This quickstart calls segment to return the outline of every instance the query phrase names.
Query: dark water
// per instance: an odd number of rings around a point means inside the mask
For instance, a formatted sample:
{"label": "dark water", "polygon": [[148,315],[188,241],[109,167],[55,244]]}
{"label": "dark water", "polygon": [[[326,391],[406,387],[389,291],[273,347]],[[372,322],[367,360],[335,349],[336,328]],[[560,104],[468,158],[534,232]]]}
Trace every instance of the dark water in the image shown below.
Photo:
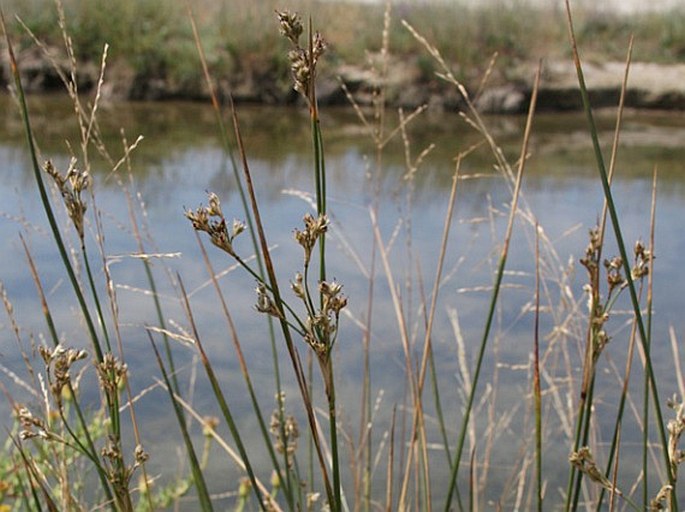
{"label": "dark water", "polygon": [[[184,209],[206,203],[206,190],[218,194],[227,217],[244,218],[231,164],[221,146],[212,111],[207,106],[191,104],[104,105],[100,113],[102,140],[116,162],[122,155],[122,127],[130,144],[141,133],[144,138],[132,155],[130,176],[125,165],[115,174],[91,146],[96,206],[106,233],[103,246],[117,294],[122,340],[134,393],[148,392],[137,402],[145,446],[152,454],[150,472],[168,482],[179,464],[180,438],[166,394],[156,386],[159,375],[144,326],[158,324],[144,267],[133,255],[140,251],[129,211],[133,210],[146,252],[163,255],[151,261],[167,327],[174,332],[189,332],[189,322],[179,299],[178,273],[188,291],[200,335],[238,417],[238,427],[256,447],[255,428],[231,339]],[[537,219],[549,243],[542,246],[544,289],[541,342],[544,353],[545,469],[548,503],[563,503],[573,410],[577,400],[586,309],[582,288],[587,274],[578,261],[602,209],[602,193],[582,115],[544,115],[536,119],[523,186],[522,213],[515,224],[510,257],[481,378],[471,442],[475,441],[482,501],[489,508],[499,500],[526,509],[532,496],[533,465],[526,466],[524,485],[520,486],[521,461],[533,453],[530,364],[533,336],[535,273],[534,223]],[[456,156],[483,139],[457,115],[424,116],[407,128],[411,163],[429,143],[436,145],[409,180],[405,152],[399,134],[387,145],[379,168],[373,143],[352,111],[322,113],[332,226],[328,252],[328,273],[342,283],[349,302],[334,357],[344,431],[357,440],[364,355],[362,343],[368,308],[369,276],[375,267],[370,353],[372,396],[379,403],[374,419],[374,450],[381,450],[374,483],[383,497],[387,448],[382,442],[396,404],[399,418],[408,404],[404,354],[386,277],[374,239],[369,209],[376,204],[380,230],[407,323],[414,365],[420,359],[425,331],[424,303],[430,300]],[[653,168],[658,167],[653,336],[653,357],[666,418],[665,400],[680,389],[668,328],[681,340],[684,331],[682,256],[685,252],[685,174],[685,118],[670,114],[627,113],[624,124],[613,189],[627,242],[648,241]],[[465,392],[457,339],[462,340],[470,376],[473,371],[511,198],[509,183],[493,167],[495,160],[486,145],[481,145],[463,162],[432,337],[436,353],[435,362],[449,442],[455,445]],[[26,239],[64,344],[88,347],[88,338],[41,209],[20,124],[9,97],[0,97],[0,227],[2,268],[0,278],[12,302],[24,349],[43,341],[46,330],[19,234]],[[307,111],[248,107],[240,110],[241,128],[268,238],[283,284],[302,268],[302,255],[291,234],[312,206],[304,199],[314,191]],[[216,272],[227,271],[220,279],[265,415],[274,407],[274,373],[266,323],[255,311],[254,279],[233,268],[233,262],[210,246],[209,253]],[[630,339],[629,302],[622,296],[608,325],[613,340],[599,364],[594,452],[604,462]],[[78,135],[69,104],[58,98],[34,98],[30,105],[41,155],[64,169],[71,147],[78,152]],[[179,381],[201,415],[219,415],[193,348],[172,341]],[[5,314],[0,319],[0,363],[6,369],[1,381],[17,399],[35,402],[17,381],[31,382]],[[630,409],[624,427],[620,487],[629,490],[639,473],[639,423]],[[512,164],[518,157],[524,118],[492,118],[485,121]],[[434,499],[440,503],[448,477],[432,402],[428,405]],[[217,448],[210,459],[212,491],[235,491],[239,472]],[[91,206],[86,241],[103,297],[106,293]],[[281,361],[287,404],[299,416],[298,395],[283,349]],[[598,115],[607,161],[614,124],[611,111]],[[642,363],[634,359],[632,407],[641,411]],[[95,381],[86,375],[81,388],[85,400],[97,400]],[[248,258],[252,250],[246,233],[235,242],[238,252]],[[11,428],[8,403],[2,402],[3,427]],[[397,125],[397,115],[389,112],[387,134]],[[61,215],[61,221],[76,249],[74,232]],[[263,448],[256,448],[254,462],[266,461]],[[618,253],[610,236],[606,256]],[[649,482],[656,488],[659,477],[656,469]]]}

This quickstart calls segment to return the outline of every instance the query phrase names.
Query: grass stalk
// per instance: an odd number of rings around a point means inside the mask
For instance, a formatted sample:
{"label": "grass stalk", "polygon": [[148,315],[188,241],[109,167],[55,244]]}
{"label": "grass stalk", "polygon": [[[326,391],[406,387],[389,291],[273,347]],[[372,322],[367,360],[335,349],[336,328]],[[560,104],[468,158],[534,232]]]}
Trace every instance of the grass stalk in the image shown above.
{"label": "grass stalk", "polygon": [[[326,192],[326,173],[323,138],[318,111],[315,77],[316,61],[314,46],[314,35],[311,16],[308,25],[308,56],[311,72],[309,76],[308,99],[310,111],[311,127],[314,157],[314,174],[317,208],[317,213],[320,218],[327,215]],[[327,353],[323,356],[318,356],[325,387],[325,392],[328,403],[329,429],[334,499],[334,510],[342,511],[342,494],[337,427],[337,418],[335,384],[332,353],[334,338],[325,349]],[[326,232],[319,237],[319,283],[327,282],[326,265]],[[319,297],[320,305],[323,309],[324,299],[324,294],[320,292]]]}
{"label": "grass stalk", "polygon": [[[12,43],[8,33],[3,13],[0,9],[0,24],[6,37],[10,66],[16,89],[23,121],[24,130],[34,175],[43,207],[49,222],[51,232],[73,289],[75,293],[91,339],[91,344],[95,353],[97,362],[102,364],[104,356],[91,314],[69,258],[46,190],[37,156],[37,150],[34,139],[25,95],[19,71],[18,63],[15,57]],[[112,422],[112,433],[118,442],[120,436],[118,403],[112,401],[110,394],[105,393],[109,415]],[[121,466],[121,459],[116,462]],[[118,470],[123,471],[123,465]]]}
{"label": "grass stalk", "polygon": [[[108,502],[113,503],[114,497],[107,476],[97,456],[97,451],[88,427],[88,424],[82,411],[79,401],[76,398],[73,402],[75,411],[84,436],[86,447],[82,444],[78,436],[71,429],[67,421],[62,421],[74,440],[78,445],[81,452],[93,462],[104,493]],[[39,278],[35,263],[23,236],[20,234],[20,238],[41,304],[44,317],[54,346],[59,346],[59,337],[56,328],[41,281]],[[70,381],[69,384],[69,390],[73,398],[77,396]],[[60,414],[62,415],[64,411],[60,408]],[[114,504],[112,508],[114,511]]]}
{"label": "grass stalk", "polygon": [[[288,471],[285,477],[276,456],[258,401],[245,359],[235,326],[217,279],[206,251],[199,237],[196,232],[196,238],[201,251],[204,262],[207,269],[220,302],[222,310],[228,326],[241,369],[242,374],[246,384],[264,443],[267,449],[281,486],[283,487],[290,509],[293,511],[295,506],[291,480]],[[281,417],[284,414],[278,413]]]}
{"label": "grass stalk", "polygon": [[284,302],[281,296],[279,287],[262,222],[250,171],[242,140],[237,113],[231,97],[230,100],[233,125],[243,169],[247,190],[250,200],[267,276],[276,306],[279,311],[279,322],[296,378],[311,431],[328,500],[334,512],[339,512],[334,507],[336,503],[327,468],[323,454],[319,437],[319,432],[301,361],[294,344],[289,324],[286,322],[283,307]]}
{"label": "grass stalk", "polygon": [[[208,88],[224,148],[231,164],[234,179],[238,189],[242,207],[247,223],[258,268],[258,274],[262,283],[267,283],[266,274],[257,234],[255,230],[255,222],[248,202],[238,166],[230,140],[229,133],[223,118],[221,106],[208,67],[206,55],[198,29],[190,2],[186,0],[186,12],[192,28],[193,38],[200,61],[205,81]],[[276,341],[274,322],[271,317],[267,317],[276,391],[277,409],[279,416],[279,422],[282,428],[281,435],[285,438],[284,426],[285,420],[284,412],[285,408],[282,386],[280,366]],[[286,469],[288,465],[288,454],[284,452],[284,462]],[[290,473],[286,471],[286,478],[290,481]],[[288,487],[293,488],[289,483]],[[289,494],[292,500],[292,493]],[[232,98],[230,100],[232,106]]]}
{"label": "grass stalk", "polygon": [[445,217],[441,245],[431,299],[425,330],[424,351],[419,372],[419,396],[421,398],[428,364],[430,365],[431,380],[437,416],[446,456],[451,470],[451,457],[445,424],[441,405],[432,347],[432,330],[435,314],[445,258],[447,251],[447,244],[456,200],[457,188],[461,163],[464,155],[460,154],[457,159],[448,202],[448,207]]}
{"label": "grass stalk", "polygon": [[535,454],[536,476],[535,480],[536,490],[536,499],[537,511],[542,512],[543,508],[542,481],[542,403],[540,377],[539,329],[540,311],[540,264],[539,227],[536,221],[535,230],[535,308],[534,331],[534,356],[533,361],[534,367],[533,384],[535,419]]}
{"label": "grass stalk", "polygon": [[[580,413],[578,419],[578,426],[585,424],[585,433],[581,434],[580,427],[576,432],[573,451],[577,451],[581,444],[581,435],[585,444],[587,439],[593,399],[595,363],[592,359],[592,353],[595,345],[594,332],[589,325],[588,330],[588,342],[586,346],[584,377],[581,393]],[[608,176],[608,183],[611,184],[616,164],[624,105],[631,60],[633,40],[631,38],[626,59],[625,70],[620,95]],[[608,212],[608,203],[605,199],[599,224],[598,244],[596,260],[600,262],[605,236],[606,223]],[[579,488],[583,476],[572,464],[569,483],[575,479],[576,483],[574,492],[569,485],[567,496],[573,499],[572,509],[575,510],[577,506]],[[591,280],[591,287],[594,291],[592,311],[594,311],[599,301],[599,278],[596,274]],[[623,409],[620,405],[616,428],[618,428]],[[588,379],[592,376],[593,381],[588,390]],[[600,498],[600,504],[603,494],[603,489]]]}
{"label": "grass stalk", "polygon": [[203,512],[213,512],[212,502],[208,491],[200,463],[195,452],[182,409],[173,392],[173,388],[167,372],[151,333],[148,330],[148,336],[169,395],[182,435],[190,463],[194,483],[197,490],[200,505]]}
{"label": "grass stalk", "polygon": [[3,13],[0,10],[0,24],[5,34],[10,63],[11,72],[15,85],[19,101],[25,135],[34,175],[44,210],[48,219],[52,235],[55,241],[63,263],[85,319],[92,343],[98,362],[102,362],[103,354],[92,318],[66,250],[46,189],[41,172],[41,168],[38,162],[37,152],[26,99],[19,71],[19,66],[15,56],[12,42],[8,33]]}
{"label": "grass stalk", "polygon": [[518,206],[518,200],[522,182],[522,178],[528,151],[528,144],[532,128],[533,117],[537,100],[537,92],[539,87],[541,68],[539,63],[535,79],[535,84],[530,102],[514,189],[510,212],[503,245],[501,252],[484,330],[477,356],[476,365],[462,422],[458,439],[456,453],[452,468],[444,512],[449,512],[457,480],[461,458],[465,442],[466,434],[472,410],[477,386],[484,357],[486,347],[493,321],[497,302],[507,260],[514,222]]}
{"label": "grass stalk", "polygon": [[[643,417],[643,452],[642,456],[643,460],[643,507],[646,508],[649,503],[649,481],[647,473],[647,465],[649,433],[649,382],[645,375],[644,384]],[[652,256],[649,263],[647,303],[647,330],[651,341],[652,324],[653,314],[653,281],[654,259]],[[652,205],[650,225],[651,224],[649,249],[653,257],[655,246],[655,217],[656,201],[657,179],[657,168],[655,167],[653,173],[652,196]],[[647,343],[646,349],[650,350],[651,343]],[[684,382],[681,374],[679,382]],[[676,365],[680,364],[675,357]],[[682,398],[685,399],[685,393]]]}
{"label": "grass stalk", "polygon": [[102,331],[106,347],[108,352],[112,352],[110,340],[105,319],[102,310],[99,298],[95,284],[87,252],[85,241],[81,240],[81,250],[88,280],[89,285],[96,310],[97,315]]}
{"label": "grass stalk", "polygon": [[12,437],[12,440],[22,459],[23,465],[26,471],[29,482],[29,486],[31,490],[33,501],[37,511],[42,511],[41,501],[36,490],[36,486],[39,488],[47,506],[48,512],[59,512],[59,508],[50,495],[49,491],[41,480],[40,475],[31,458],[25,451],[19,441]]}
{"label": "grass stalk", "polygon": [[[616,457],[616,467],[618,464],[618,455],[621,425],[625,406],[628,396],[628,387],[631,370],[631,366],[636,338],[636,324],[633,322],[627,359],[624,382],[615,425],[605,472],[605,476],[609,477],[614,457]],[[625,95],[633,48],[633,37],[630,38],[625,72],[622,84],[618,113],[608,177],[611,182],[616,161],[616,155]],[[649,250],[653,251],[653,240],[655,221],[656,195],[656,181],[654,181],[650,223],[652,236]],[[647,305],[648,317],[647,330],[649,339],[651,339],[651,294],[648,294],[648,301]],[[606,489],[602,487],[597,505],[597,511],[601,508]],[[602,230],[606,221],[607,211],[607,204],[605,200],[602,218]],[[645,430],[648,423],[648,410],[643,417],[643,423]],[[643,471],[643,486],[647,489],[647,473]],[[652,272],[652,267],[647,274],[651,284]],[[652,259],[650,259],[650,267],[652,266]],[[613,502],[613,492],[611,498]],[[615,473],[614,478],[618,477]]]}
{"label": "grass stalk", "polygon": [[[608,206],[613,229],[620,255],[623,261],[623,268],[638,328],[640,339],[645,357],[645,365],[653,400],[660,442],[662,447],[668,482],[675,490],[675,481],[670,462],[668,451],[668,439],[666,435],[661,407],[659,403],[659,394],[650,356],[648,351],[649,341],[645,327],[635,286],[633,281],[628,257],[623,238],[619,219],[608,179],[600,146],[596,127],[582,68],[574,31],[570,5],[567,0],[566,5],[569,33],[578,80],[584,109],[586,114],[591,136],[598,169],[604,193]],[[671,506],[672,510],[678,510],[677,492],[671,492]]]}
{"label": "grass stalk", "polygon": [[181,291],[182,298],[185,311],[190,323],[193,335],[200,357],[201,361],[211,385],[213,393],[221,410],[239,452],[261,509],[266,511],[266,507],[262,496],[259,492],[259,488],[248,455],[237,427],[216,375],[204,349],[197,328],[186,291],[179,274],[177,277]]}

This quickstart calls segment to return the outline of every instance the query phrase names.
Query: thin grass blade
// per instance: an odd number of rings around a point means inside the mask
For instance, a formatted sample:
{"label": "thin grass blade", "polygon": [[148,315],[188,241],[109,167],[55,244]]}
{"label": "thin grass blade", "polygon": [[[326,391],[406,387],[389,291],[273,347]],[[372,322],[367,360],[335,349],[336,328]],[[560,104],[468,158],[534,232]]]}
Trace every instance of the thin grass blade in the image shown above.
{"label": "thin grass blade", "polygon": [[[576,41],[569,1],[565,0],[569,32],[582,100],[588,123],[598,169],[604,193],[608,206],[613,229],[620,255],[623,261],[623,268],[637,324],[640,339],[645,356],[645,364],[653,401],[659,437],[662,449],[668,482],[675,489],[675,481],[668,454],[668,439],[665,429],[663,416],[659,400],[659,394],[656,380],[649,351],[649,340],[645,327],[635,285],[631,275],[630,265],[617,211],[611,190],[599,142],[598,134],[588,94]],[[672,510],[678,510],[677,492],[671,492],[671,506]]]}
{"label": "thin grass blade", "polygon": [[182,409],[175,398],[172,385],[161,357],[151,333],[147,331],[149,339],[156,357],[158,365],[161,371],[170,399],[172,403],[183,438],[191,468],[193,478],[198,494],[199,503],[203,512],[213,512],[212,502],[207,488],[202,469],[196,454],[188,429]]}

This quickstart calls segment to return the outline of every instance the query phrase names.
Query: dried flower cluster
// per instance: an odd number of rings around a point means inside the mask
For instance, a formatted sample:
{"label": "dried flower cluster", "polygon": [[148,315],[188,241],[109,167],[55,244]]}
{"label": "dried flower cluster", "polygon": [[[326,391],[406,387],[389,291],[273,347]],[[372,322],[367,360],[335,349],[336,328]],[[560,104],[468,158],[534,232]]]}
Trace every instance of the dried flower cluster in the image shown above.
{"label": "dried flower cluster", "polygon": [[311,35],[307,48],[303,48],[299,41],[304,29],[299,16],[286,10],[276,12],[280,25],[281,34],[290,41],[292,48],[288,53],[294,84],[294,89],[302,95],[311,105],[314,101],[314,82],[316,74],[316,67],[319,59],[327,49],[327,45],[322,36],[318,31]]}
{"label": "dried flower cluster", "polygon": [[650,262],[653,260],[653,256],[650,250],[646,249],[642,242],[637,241],[634,247],[635,261],[634,266],[631,271],[631,275],[634,280],[638,280],[643,278],[648,275]]}
{"label": "dried flower cluster", "polygon": [[294,460],[294,455],[297,449],[299,435],[299,427],[296,419],[291,415],[286,416],[282,424],[281,419],[281,414],[274,410],[271,417],[270,428],[271,432],[275,439],[275,448],[279,453],[286,454],[290,465]]}
{"label": "dried flower cluster", "polygon": [[675,413],[675,418],[670,420],[667,425],[669,436],[668,453],[672,472],[674,479],[677,474],[679,465],[685,461],[685,451],[678,448],[680,439],[685,431],[685,402],[674,395],[672,399],[668,400],[667,404]]}
{"label": "dried flower cluster", "polygon": [[326,215],[321,215],[316,219],[308,213],[303,217],[304,226],[304,230],[295,229],[294,236],[295,240],[301,245],[304,251],[304,264],[306,268],[309,264],[311,259],[311,254],[313,249],[320,237],[324,235],[327,231],[329,223],[328,219]]}
{"label": "dried flower cluster", "polygon": [[649,511],[657,511],[668,510],[668,506],[667,504],[670,499],[671,493],[673,489],[672,485],[667,484],[662,486],[655,497],[651,501],[650,499]]}
{"label": "dried flower cluster", "polygon": [[81,196],[82,192],[88,189],[91,184],[91,178],[88,172],[79,170],[76,166],[77,160],[73,157],[64,176],[54,167],[53,163],[49,160],[44,164],[44,169],[53,179],[62,195],[67,212],[74,225],[81,240],[84,240],[84,218],[87,207]]}
{"label": "dried flower cluster", "polygon": [[115,489],[127,489],[131,478],[137,469],[149,459],[149,454],[139,445],[136,446],[134,453],[134,462],[129,466],[125,466],[119,439],[116,438],[110,434],[107,438],[105,446],[101,450],[102,461],[106,461],[106,470],[108,475],[108,479],[114,484]]}
{"label": "dried flower cluster", "polygon": [[38,351],[46,366],[49,388],[58,406],[62,406],[65,388],[70,388],[72,383],[71,378],[70,371],[73,364],[88,357],[87,351],[70,348],[66,348],[61,345],[57,345],[54,349],[50,349],[44,346],[40,346]]}
{"label": "dried flower cluster", "polygon": [[114,397],[124,385],[128,370],[126,364],[118,360],[111,352],[104,355],[102,362],[96,364],[96,370],[103,390],[111,396]]}
{"label": "dried flower cluster", "polygon": [[245,224],[234,219],[229,233],[226,220],[223,214],[218,196],[213,193],[208,193],[208,207],[200,206],[195,211],[189,210],[185,210],[185,215],[191,222],[195,230],[208,233],[213,244],[232,256],[236,256],[233,246],[233,241],[245,228]]}
{"label": "dried flower cluster", "polygon": [[[593,347],[592,351],[593,363],[596,361],[608,343],[610,339],[604,327],[609,318],[609,312],[617,294],[621,292],[628,284],[623,272],[624,261],[618,256],[602,261],[606,275],[607,291],[606,297],[603,301],[600,286],[600,258],[602,247],[602,242],[599,228],[595,227],[589,232],[590,242],[586,248],[584,257],[580,259],[580,263],[585,267],[588,273],[588,284],[585,285],[584,289],[588,295],[588,309],[591,323]],[[651,252],[645,248],[641,242],[637,242],[634,247],[635,262],[630,274],[633,280],[639,280],[647,276],[649,272],[649,267],[652,257]]]}
{"label": "dried flower cluster", "polygon": [[305,341],[311,346],[320,358],[327,357],[335,341],[337,332],[340,312],[347,304],[347,298],[340,293],[343,286],[336,282],[326,282],[324,281],[319,284],[319,292],[322,298],[322,305],[319,310],[310,312],[307,318],[306,323]]}
{"label": "dried flower cluster", "polygon": [[276,318],[282,318],[282,315],[275,302],[268,293],[265,285],[260,282],[255,290],[257,295],[257,302],[255,306],[258,312],[265,313]]}
{"label": "dried flower cluster", "polygon": [[51,431],[46,423],[43,419],[33,415],[28,408],[22,406],[17,409],[17,417],[22,429],[19,433],[19,438],[22,440],[37,438],[53,441],[58,441],[63,442],[63,439],[58,435]]}
{"label": "dried flower cluster", "polygon": [[303,218],[304,230],[295,230],[294,237],[303,249],[304,255],[304,273],[296,273],[295,278],[291,283],[292,292],[303,302],[307,311],[307,316],[304,326],[304,339],[316,353],[320,360],[326,359],[336,339],[340,311],[347,305],[347,298],[341,294],[342,285],[334,281],[322,281],[317,285],[320,299],[320,308],[315,308],[311,299],[306,278],[312,252],[314,248],[327,231],[329,223],[327,215],[321,215],[315,219],[308,213]]}
{"label": "dried flower cluster", "polygon": [[[673,481],[677,481],[677,477],[679,465],[685,462],[685,451],[678,448],[679,443],[683,433],[685,432],[685,402],[675,395],[667,401],[667,406],[675,412],[675,418],[668,421],[667,428],[669,434],[668,449],[668,454]],[[650,501],[649,510],[654,511],[668,510],[668,506],[673,490],[673,486],[669,484],[664,484],[655,497]]]}
{"label": "dried flower cluster", "polygon": [[597,483],[606,489],[615,492],[618,496],[623,494],[617,489],[615,489],[613,485],[604,474],[600,471],[595,462],[589,447],[585,446],[572,453],[569,457],[569,462],[581,472],[588,476],[592,481]]}
{"label": "dried flower cluster", "polygon": [[[592,364],[594,365],[611,338],[603,328],[610,317],[607,308],[608,298],[606,303],[601,302],[600,283],[600,263],[602,243],[599,227],[595,227],[589,231],[590,241],[585,251],[585,255],[579,262],[585,267],[588,273],[588,283],[583,287],[588,295],[588,309],[591,326]],[[621,258],[604,261],[609,289],[609,298],[616,287],[616,283],[622,283],[623,279],[621,272]]]}

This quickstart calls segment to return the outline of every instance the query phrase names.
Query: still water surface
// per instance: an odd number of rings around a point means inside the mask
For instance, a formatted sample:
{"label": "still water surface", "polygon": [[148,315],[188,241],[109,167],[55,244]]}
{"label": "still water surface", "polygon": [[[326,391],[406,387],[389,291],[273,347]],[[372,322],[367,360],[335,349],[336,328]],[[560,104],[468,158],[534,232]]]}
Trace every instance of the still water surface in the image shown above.
{"label": "still water surface", "polygon": [[[189,326],[178,297],[177,272],[189,293],[201,336],[248,439],[254,428],[244,387],[229,335],[184,209],[206,203],[206,190],[218,194],[227,217],[243,218],[230,160],[222,149],[211,108],[195,104],[118,104],[103,106],[100,117],[103,140],[115,161],[122,157],[122,128],[130,144],[139,134],[145,137],[131,156],[130,174],[124,165],[116,174],[92,147],[96,207],[104,227],[104,248],[118,297],[121,330],[134,393],[150,390],[137,402],[147,449],[152,453],[151,472],[171,479],[179,459],[179,435],[166,394],[155,386],[159,374],[144,327],[158,324],[143,266],[133,255],[139,252],[131,215],[140,229],[145,252],[164,255],[152,260],[167,327],[183,333]],[[484,369],[473,435],[478,460],[488,456],[490,469],[479,466],[483,503],[515,502],[522,453],[532,454],[530,361],[534,319],[531,308],[535,285],[534,220],[538,220],[550,244],[543,246],[544,290],[541,336],[548,374],[543,383],[546,409],[546,491],[551,503],[559,503],[567,472],[569,415],[577,396],[585,304],[585,270],[577,263],[587,243],[587,233],[601,215],[602,195],[583,118],[578,113],[537,116],[523,185],[522,214],[515,225],[511,255]],[[424,338],[424,302],[432,289],[456,156],[483,139],[456,114],[426,115],[409,126],[410,161],[431,144],[436,144],[409,180],[405,152],[399,135],[388,144],[379,168],[371,139],[352,111],[323,112],[331,228],[327,272],[343,284],[349,303],[335,353],[336,375],[344,428],[357,439],[370,275],[375,265],[370,351],[373,401],[378,399],[374,443],[385,461],[388,449],[379,442],[389,427],[393,406],[407,404],[404,356],[385,273],[374,247],[370,208],[377,204],[379,225],[418,361]],[[685,336],[682,260],[685,250],[685,148],[685,118],[676,114],[628,113],[624,124],[614,187],[626,241],[648,240],[653,168],[658,167],[653,347],[662,401],[679,390],[669,327],[679,340]],[[455,444],[464,396],[464,372],[459,347],[471,373],[482,331],[511,195],[507,181],[493,168],[494,158],[482,144],[462,164],[434,328],[435,361],[450,443]],[[41,209],[19,121],[9,97],[0,97],[0,278],[13,304],[24,348],[41,341],[46,331],[19,234],[27,240],[63,340],[66,345],[87,346],[87,338]],[[311,207],[306,197],[313,192],[308,112],[273,108],[241,108],[240,114],[243,136],[277,270],[285,284],[301,267],[301,253],[291,236]],[[254,311],[254,281],[232,267],[233,262],[210,246],[210,256],[227,298],[263,408],[268,416],[275,402],[272,357],[264,320]],[[619,300],[609,326],[613,339],[599,369],[597,431],[594,442],[601,461],[613,423],[619,376],[623,374],[630,332],[627,302]],[[76,152],[78,139],[69,104],[58,98],[32,98],[31,108],[42,159],[51,158],[63,169],[69,156],[68,140]],[[201,414],[219,414],[190,347],[173,343],[179,377]],[[496,117],[486,121],[510,162],[517,160],[524,118]],[[632,412],[625,424],[622,485],[629,489],[639,472],[639,432]],[[0,321],[0,364],[28,382],[29,378],[5,314]],[[212,491],[235,491],[238,472],[219,453],[210,459]],[[447,479],[446,460],[439,447],[439,431],[432,426],[434,499],[440,501]],[[282,353],[286,398],[297,415],[297,392]],[[86,237],[93,263],[100,261],[91,208]],[[599,115],[603,143],[608,149],[614,126],[610,111]],[[1,380],[19,400],[31,400],[7,373]],[[635,363],[634,407],[641,408],[641,365]],[[87,376],[81,388],[85,399],[97,399],[96,388]],[[236,241],[237,250],[248,258],[252,249],[246,234]],[[385,488],[383,462],[374,477],[381,498]],[[8,403],[0,405],[3,428],[12,428]],[[522,501],[530,500],[533,470],[530,464]],[[389,115],[387,134],[397,125],[397,115]],[[611,240],[606,256],[617,253]],[[254,461],[266,460],[258,448]]]}

